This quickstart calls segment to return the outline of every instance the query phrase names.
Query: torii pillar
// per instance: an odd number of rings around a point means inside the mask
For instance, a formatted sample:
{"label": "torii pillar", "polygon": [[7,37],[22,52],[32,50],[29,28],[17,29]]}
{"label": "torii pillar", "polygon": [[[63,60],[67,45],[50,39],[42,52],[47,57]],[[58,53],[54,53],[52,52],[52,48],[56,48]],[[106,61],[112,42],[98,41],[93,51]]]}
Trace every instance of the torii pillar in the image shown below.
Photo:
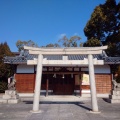
{"label": "torii pillar", "polygon": [[37,70],[35,84],[34,98],[33,103],[33,110],[30,112],[37,113],[41,112],[39,109],[39,100],[41,87],[41,83],[42,73],[42,66],[43,56],[44,55],[40,54],[38,56],[37,66]]}
{"label": "torii pillar", "polygon": [[91,96],[92,108],[93,113],[94,112],[98,112],[98,106],[97,99],[96,88],[95,79],[94,70],[93,57],[90,53],[88,56],[88,61],[89,65],[88,63],[89,71],[90,85],[91,92]]}

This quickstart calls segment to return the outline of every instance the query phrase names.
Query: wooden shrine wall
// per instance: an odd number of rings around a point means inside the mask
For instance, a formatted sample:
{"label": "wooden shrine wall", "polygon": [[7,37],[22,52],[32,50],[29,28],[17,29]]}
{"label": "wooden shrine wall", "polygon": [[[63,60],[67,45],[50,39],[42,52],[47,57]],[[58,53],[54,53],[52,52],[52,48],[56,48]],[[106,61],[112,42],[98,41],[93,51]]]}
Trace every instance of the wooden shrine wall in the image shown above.
{"label": "wooden shrine wall", "polygon": [[112,81],[111,83],[112,78],[111,74],[97,74],[95,75],[96,85],[96,89],[97,93],[101,93],[105,94],[106,93],[110,93],[110,91],[112,87]]}
{"label": "wooden shrine wall", "polygon": [[15,75],[16,83],[16,90],[20,93],[33,93],[34,92],[35,82],[35,74],[17,74]]}
{"label": "wooden shrine wall", "polygon": [[[16,83],[16,90],[20,93],[34,93],[35,81],[36,74],[17,74],[15,75]],[[105,94],[106,93],[110,93],[110,91],[112,87],[111,78],[112,80],[111,76],[112,78],[111,74],[96,74],[95,77],[96,83],[96,87],[97,93]],[[85,85],[81,86],[81,89],[90,89],[90,86],[83,86]],[[41,87],[42,91],[43,90],[46,88],[46,84],[42,84]],[[55,84],[53,83],[51,84],[49,84],[49,89],[51,89],[52,90],[54,86],[53,84]],[[78,85],[73,88],[76,90],[80,90],[80,86]]]}

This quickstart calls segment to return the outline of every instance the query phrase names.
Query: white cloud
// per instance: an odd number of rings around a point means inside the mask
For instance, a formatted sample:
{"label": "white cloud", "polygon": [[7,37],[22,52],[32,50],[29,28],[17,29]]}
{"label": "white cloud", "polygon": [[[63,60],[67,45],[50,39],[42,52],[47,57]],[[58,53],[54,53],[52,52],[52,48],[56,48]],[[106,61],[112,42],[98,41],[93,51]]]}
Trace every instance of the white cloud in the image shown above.
{"label": "white cloud", "polygon": [[72,34],[75,35],[79,36],[79,34],[77,33]]}
{"label": "white cloud", "polygon": [[67,33],[63,33],[59,35],[58,36],[59,39],[67,35],[65,34]]}

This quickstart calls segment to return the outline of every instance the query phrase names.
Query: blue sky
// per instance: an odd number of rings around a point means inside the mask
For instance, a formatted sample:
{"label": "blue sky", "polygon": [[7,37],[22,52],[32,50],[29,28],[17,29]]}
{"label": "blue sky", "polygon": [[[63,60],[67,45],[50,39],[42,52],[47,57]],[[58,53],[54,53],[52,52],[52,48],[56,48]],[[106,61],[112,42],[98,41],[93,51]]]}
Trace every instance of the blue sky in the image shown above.
{"label": "blue sky", "polygon": [[12,52],[13,51],[18,51],[16,44],[17,40],[31,40],[38,44],[38,46],[45,46],[46,44],[53,43],[57,43],[58,39],[64,34],[68,37],[75,35],[79,35],[82,38],[81,41],[82,42],[86,41],[86,38],[84,34],[83,30],[87,22],[90,18],[92,12],[97,5],[105,3],[105,0],[0,0],[0,42],[7,42]]}

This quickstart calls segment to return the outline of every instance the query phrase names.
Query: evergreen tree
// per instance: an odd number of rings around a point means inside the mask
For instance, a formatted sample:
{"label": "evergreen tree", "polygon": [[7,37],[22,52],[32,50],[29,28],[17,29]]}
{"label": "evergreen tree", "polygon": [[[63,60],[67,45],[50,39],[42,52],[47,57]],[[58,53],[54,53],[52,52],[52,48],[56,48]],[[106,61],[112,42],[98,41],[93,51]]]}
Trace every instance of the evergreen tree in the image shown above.
{"label": "evergreen tree", "polygon": [[[115,0],[105,0],[107,1],[103,4],[101,4],[95,8],[92,14],[90,19],[87,23],[84,29],[85,36],[87,37],[87,42],[83,45],[85,46],[86,44],[90,46],[98,46],[98,44],[96,44],[96,42],[101,41],[102,45],[108,45],[107,55],[108,54],[110,56],[120,56],[120,2],[117,4]],[[94,43],[93,41],[91,45],[91,41],[90,39],[94,40]]]}
{"label": "evergreen tree", "polygon": [[86,42],[84,43],[84,47],[88,47],[92,46],[93,47],[97,46],[101,46],[101,44],[100,40],[97,39],[92,37],[93,38],[91,38]]}
{"label": "evergreen tree", "polygon": [[13,75],[14,71],[13,68],[14,66],[13,65],[5,64],[3,60],[5,56],[13,56],[13,53],[11,52],[9,47],[5,41],[4,43],[0,43],[0,81],[7,81],[8,77],[11,77],[9,76]]}

